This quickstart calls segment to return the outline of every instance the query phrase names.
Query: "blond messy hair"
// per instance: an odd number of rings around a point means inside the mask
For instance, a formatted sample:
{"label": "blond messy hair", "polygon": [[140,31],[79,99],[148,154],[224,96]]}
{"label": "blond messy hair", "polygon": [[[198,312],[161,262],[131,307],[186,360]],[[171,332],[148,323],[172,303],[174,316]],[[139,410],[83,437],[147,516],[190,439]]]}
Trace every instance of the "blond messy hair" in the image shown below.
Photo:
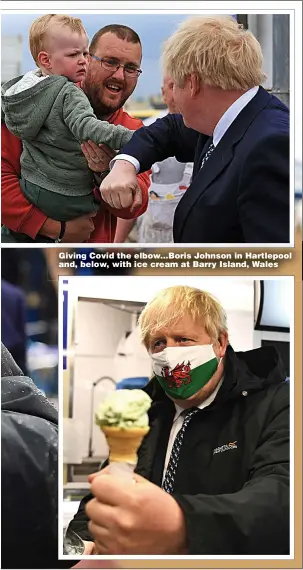
{"label": "blond messy hair", "polygon": [[193,17],[183,22],[172,36],[165,42],[162,57],[164,72],[171,76],[177,85],[182,88],[186,77],[190,74],[195,74],[202,84],[219,88],[223,90],[247,90],[263,83],[267,76],[262,70],[263,58],[260,44],[251,32],[246,30],[231,16],[219,16],[217,17]]}
{"label": "blond messy hair", "polygon": [[46,48],[47,44],[47,36],[48,32],[53,25],[64,27],[68,27],[72,32],[76,32],[82,35],[87,35],[81,19],[62,14],[47,14],[36,19],[31,26],[29,34],[29,45],[32,56],[36,64],[39,65],[38,54]]}
{"label": "blond messy hair", "polygon": [[152,300],[148,302],[139,317],[138,323],[142,342],[147,348],[150,340],[161,328],[174,325],[178,320],[187,315],[191,316],[195,322],[199,321],[204,327],[207,333],[213,341],[218,340],[220,333],[227,332],[227,317],[223,308],[215,297],[205,291],[187,286],[173,286],[160,291]]}

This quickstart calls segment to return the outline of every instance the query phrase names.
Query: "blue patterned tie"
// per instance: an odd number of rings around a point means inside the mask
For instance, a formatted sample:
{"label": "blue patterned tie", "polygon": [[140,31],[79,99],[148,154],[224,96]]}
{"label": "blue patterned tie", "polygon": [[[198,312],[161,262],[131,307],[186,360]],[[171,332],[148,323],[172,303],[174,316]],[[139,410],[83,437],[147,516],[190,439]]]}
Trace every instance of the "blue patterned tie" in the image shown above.
{"label": "blue patterned tie", "polygon": [[173,491],[175,475],[176,473],[179,459],[180,451],[183,441],[184,434],[187,427],[191,419],[199,410],[199,408],[191,408],[181,413],[185,415],[183,423],[181,428],[177,434],[173,445],[169,461],[162,486],[162,489],[168,493],[172,493]]}
{"label": "blue patterned tie", "polygon": [[211,142],[207,151],[203,158],[201,163],[200,170],[202,169],[207,161],[211,155],[215,148],[214,144]]}

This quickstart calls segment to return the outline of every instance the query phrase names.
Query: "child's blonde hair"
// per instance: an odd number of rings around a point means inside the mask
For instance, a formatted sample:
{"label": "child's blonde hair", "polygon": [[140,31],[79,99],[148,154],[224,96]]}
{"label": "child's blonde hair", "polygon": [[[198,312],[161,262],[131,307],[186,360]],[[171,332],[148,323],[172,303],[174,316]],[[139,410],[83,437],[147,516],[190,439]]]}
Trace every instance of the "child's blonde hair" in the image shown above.
{"label": "child's blonde hair", "polygon": [[71,31],[79,33],[81,35],[87,35],[86,31],[81,20],[65,14],[47,14],[36,19],[31,26],[29,34],[29,45],[32,56],[36,64],[39,65],[38,56],[39,53],[46,48],[47,33],[52,25],[55,25],[63,27],[68,27]]}

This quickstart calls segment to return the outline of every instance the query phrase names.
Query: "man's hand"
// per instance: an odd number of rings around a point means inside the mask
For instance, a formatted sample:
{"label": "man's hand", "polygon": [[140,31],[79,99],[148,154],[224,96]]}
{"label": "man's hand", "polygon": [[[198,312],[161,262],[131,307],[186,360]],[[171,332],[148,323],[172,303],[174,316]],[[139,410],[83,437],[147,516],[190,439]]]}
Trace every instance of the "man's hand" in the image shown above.
{"label": "man's hand", "polygon": [[62,242],[67,243],[80,243],[88,241],[89,238],[94,229],[93,219],[96,213],[90,213],[92,214],[87,214],[70,221],[66,223],[66,228],[64,236]]}
{"label": "man's hand", "polygon": [[[94,224],[92,219],[97,213],[93,213],[89,214],[86,214],[73,220],[66,222],[66,227],[62,242],[67,243],[79,243],[86,242],[89,238],[94,229]],[[39,233],[54,240],[57,239],[60,233],[61,226],[60,222],[48,218],[41,228]]]}
{"label": "man's hand", "polygon": [[182,511],[177,503],[169,494],[140,476],[134,474],[135,484],[125,479],[106,473],[91,476],[91,490],[95,498],[87,503],[86,508],[87,515],[90,519],[89,530],[93,537],[99,554],[122,555],[157,554],[162,555],[186,553],[186,534],[184,518]]}
{"label": "man's hand", "polygon": [[93,555],[98,554],[98,552],[96,548],[95,543],[91,541],[83,541],[85,547],[83,555]]}
{"label": "man's hand", "polygon": [[142,193],[137,179],[135,167],[130,162],[123,160],[116,160],[112,170],[101,183],[100,188],[102,199],[113,208],[117,209],[126,208],[131,208],[131,212],[142,205]]}
{"label": "man's hand", "polygon": [[89,141],[82,143],[81,146],[82,151],[88,163],[88,167],[93,171],[97,173],[103,172],[109,169],[109,164],[111,160],[116,154],[116,152],[106,145],[98,145],[93,141],[89,140]]}
{"label": "man's hand", "polygon": [[[93,568],[97,570],[104,568],[108,570],[110,568],[119,568],[114,561],[104,561],[99,559],[97,560],[82,560],[71,568],[81,568],[86,569]],[[85,547],[84,555],[98,555],[98,551],[97,551],[93,542],[84,541]]]}

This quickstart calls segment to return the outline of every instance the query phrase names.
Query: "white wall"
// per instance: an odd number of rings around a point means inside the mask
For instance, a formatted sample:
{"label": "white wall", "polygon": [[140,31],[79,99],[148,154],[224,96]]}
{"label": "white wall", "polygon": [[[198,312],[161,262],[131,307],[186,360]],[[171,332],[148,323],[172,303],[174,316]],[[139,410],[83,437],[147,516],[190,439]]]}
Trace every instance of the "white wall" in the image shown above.
{"label": "white wall", "polygon": [[240,351],[251,350],[254,346],[254,323],[253,300],[252,298],[250,303],[246,310],[237,311],[233,310],[227,312],[228,321],[229,339],[230,343],[235,351]]}
{"label": "white wall", "polygon": [[253,295],[253,279],[226,277],[182,276],[128,276],[124,277],[114,276],[103,276],[101,277],[75,277],[69,278],[73,291],[74,295],[90,298],[101,299],[111,299],[124,301],[147,302],[160,289],[176,285],[186,285],[199,288],[208,291],[217,297],[226,310],[236,309],[237,310],[246,310],[250,303]]}
{"label": "white wall", "polygon": [[[113,360],[121,333],[127,331],[131,324],[130,314],[107,306],[99,302],[79,301],[76,306],[75,327],[75,350],[73,378],[73,419],[83,421],[83,435],[82,440],[84,448],[81,453],[84,458],[88,454],[89,434],[92,418],[91,403],[92,385],[99,377],[108,376],[114,379]],[[98,428],[94,424],[93,437],[93,447],[96,455],[106,455],[105,438]],[[95,408],[108,390],[114,390],[114,384],[109,380],[103,380],[95,389]]]}
{"label": "white wall", "polygon": [[[121,339],[127,331],[131,331],[133,324],[133,317],[132,313],[110,307],[99,301],[95,302],[79,300],[76,305],[76,313],[74,326],[75,334],[73,381],[73,419],[78,430],[78,422],[82,423],[81,443],[81,456],[86,457],[88,452],[90,428],[93,417],[91,409],[92,383],[104,376],[112,378],[115,383],[129,376],[150,376],[150,362],[146,352],[140,353],[141,358],[134,359],[127,357],[117,357],[117,349],[121,343]],[[104,379],[94,388],[94,412],[109,391],[113,390],[115,385],[108,379]],[[94,455],[106,457],[107,453],[107,448],[103,434],[93,422],[93,445]]]}

